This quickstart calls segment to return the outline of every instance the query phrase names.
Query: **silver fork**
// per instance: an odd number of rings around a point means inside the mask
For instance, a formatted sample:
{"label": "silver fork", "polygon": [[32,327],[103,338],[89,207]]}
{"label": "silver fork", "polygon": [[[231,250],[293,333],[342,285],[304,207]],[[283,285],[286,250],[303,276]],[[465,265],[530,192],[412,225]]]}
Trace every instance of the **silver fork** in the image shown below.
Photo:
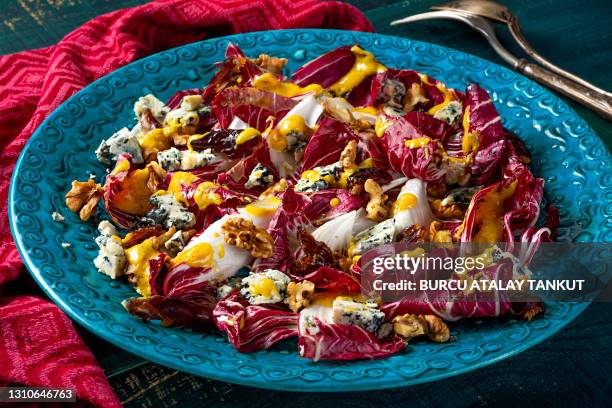
{"label": "silver fork", "polygon": [[[499,56],[511,65],[518,72],[569,97],[594,111],[607,120],[612,121],[612,94],[558,67],[537,54],[527,42],[522,34],[517,18],[504,6],[492,1],[480,0],[462,0],[431,7],[439,11],[428,12],[411,16],[391,22],[391,25],[396,25],[432,19],[450,19],[464,22],[483,35]],[[531,63],[524,59],[515,57],[500,43],[497,37],[491,20],[505,23],[509,26],[511,34],[522,48],[533,58],[547,68]]]}

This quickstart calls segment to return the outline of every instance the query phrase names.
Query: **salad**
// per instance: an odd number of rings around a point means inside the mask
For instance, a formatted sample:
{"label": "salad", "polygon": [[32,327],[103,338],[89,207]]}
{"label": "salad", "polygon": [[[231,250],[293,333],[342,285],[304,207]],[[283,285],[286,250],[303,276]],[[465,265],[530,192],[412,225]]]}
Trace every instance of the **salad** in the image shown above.
{"label": "salad", "polygon": [[[470,84],[464,92],[446,87],[442,82],[414,70],[388,68],[358,45],[340,47],[305,64],[289,76],[284,75],[287,60],[266,55],[250,58],[231,43],[211,82],[202,89],[182,90],[165,102],[150,94],[139,98],[133,106],[137,122],[132,128],[124,127],[103,141],[94,153],[109,169],[102,186],[93,180],[73,181],[65,203],[85,221],[97,218],[99,254],[93,262],[98,271],[114,279],[124,279],[134,287],[135,297],[123,301],[127,311],[145,320],[160,320],[162,325],[221,331],[240,353],[265,349],[286,338],[297,337],[300,355],[314,360],[345,360],[386,357],[401,351],[412,337],[443,343],[451,339],[448,322],[468,318],[507,316],[530,319],[544,311],[541,302],[514,302],[500,295],[493,300],[479,301],[477,296],[432,303],[408,298],[387,303],[362,291],[360,259],[367,251],[392,242],[434,243],[537,243],[554,239],[558,224],[557,209],[549,207],[546,225],[538,225],[543,193],[543,180],[532,176],[527,148],[516,136],[504,129],[489,94],[477,84]],[[470,277],[476,280],[495,273],[495,264]],[[95,217],[99,201],[110,217]]]}

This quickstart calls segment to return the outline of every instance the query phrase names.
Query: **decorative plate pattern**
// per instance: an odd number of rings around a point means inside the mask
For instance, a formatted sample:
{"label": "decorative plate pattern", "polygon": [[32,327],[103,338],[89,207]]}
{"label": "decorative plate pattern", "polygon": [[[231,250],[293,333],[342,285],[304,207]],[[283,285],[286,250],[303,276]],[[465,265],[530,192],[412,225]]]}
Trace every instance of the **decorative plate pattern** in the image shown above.
{"label": "decorative plate pattern", "polygon": [[[295,342],[286,342],[268,351],[240,355],[220,334],[203,334],[181,329],[166,329],[154,324],[145,324],[125,312],[119,302],[135,293],[124,283],[113,281],[97,272],[92,263],[97,251],[94,241],[96,225],[82,222],[65,208],[63,197],[72,179],[85,179],[93,172],[99,182],[106,173],[93,153],[100,141],[133,119],[132,107],[136,98],[149,92],[166,99],[177,90],[203,86],[212,77],[215,62],[223,59],[225,47],[231,40],[253,57],[262,52],[290,59],[289,70],[310,59],[341,45],[358,43],[374,53],[387,66],[418,69],[460,89],[472,82],[479,83],[490,92],[506,126],[525,140],[533,155],[535,173],[546,180],[546,199],[561,208],[563,238],[583,241],[612,242],[612,161],[606,148],[585,122],[564,103],[535,83],[502,67],[470,55],[431,44],[383,35],[327,30],[289,30],[284,31],[251,33],[209,40],[180,47],[142,59],[98,80],[69,99],[40,126],[23,151],[14,172],[9,200],[11,227],[21,255],[33,276],[50,297],[75,320],[99,336],[135,354],[170,367],[211,378],[265,388],[306,391],[331,391],[377,389],[420,383],[459,374],[503,359],[534,345],[558,331],[585,309],[586,304],[564,303],[548,304],[544,318],[529,322],[506,319],[454,324],[451,331],[457,340],[443,345],[421,342],[411,343],[405,352],[384,360],[337,363],[327,362],[314,363],[298,356]],[[66,224],[53,222],[50,213],[56,210],[66,216]],[[72,248],[63,249],[61,242],[71,242]]]}

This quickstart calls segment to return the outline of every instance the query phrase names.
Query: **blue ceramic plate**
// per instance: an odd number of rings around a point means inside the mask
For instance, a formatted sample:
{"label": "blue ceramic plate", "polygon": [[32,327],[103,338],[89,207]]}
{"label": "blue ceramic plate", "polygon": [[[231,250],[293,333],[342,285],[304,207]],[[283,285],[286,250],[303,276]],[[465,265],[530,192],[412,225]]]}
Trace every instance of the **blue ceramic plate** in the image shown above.
{"label": "blue ceramic plate", "polygon": [[[451,376],[493,363],[533,346],[560,330],[584,310],[586,304],[550,304],[543,318],[530,322],[501,319],[495,321],[463,323],[451,326],[457,340],[446,344],[412,343],[405,352],[383,360],[338,363],[309,361],[298,356],[295,342],[287,342],[267,351],[241,355],[219,334],[203,334],[181,329],[166,329],[154,324],[145,324],[125,312],[119,302],[135,294],[127,284],[112,280],[97,272],[92,263],[97,251],[95,225],[82,222],[64,206],[64,195],[73,179],[85,179],[94,172],[100,182],[106,171],[95,158],[94,151],[101,140],[133,120],[133,103],[141,95],[152,93],[164,99],[183,89],[200,87],[209,81],[230,40],[252,57],[262,52],[290,59],[289,70],[340,45],[359,43],[388,66],[420,70],[460,89],[473,82],[481,84],[490,92],[507,128],[518,134],[528,145],[533,155],[535,173],[546,180],[546,199],[560,207],[565,236],[584,241],[612,241],[612,207],[608,204],[612,193],[612,161],[606,148],[584,121],[556,97],[533,82],[502,67],[470,55],[435,45],[382,35],[326,30],[294,30],[245,34],[204,41],[160,53],[138,61],[100,79],[73,96],[56,110],[33,135],[20,157],[14,172],[9,199],[11,227],[20,253],[32,275],[51,298],[76,321],[104,339],[139,356],[176,369],[215,379],[265,388],[306,391],[331,391],[376,389],[420,383]],[[53,210],[64,214],[67,221],[64,225],[51,220]],[[61,242],[73,243],[71,248],[62,249]]]}

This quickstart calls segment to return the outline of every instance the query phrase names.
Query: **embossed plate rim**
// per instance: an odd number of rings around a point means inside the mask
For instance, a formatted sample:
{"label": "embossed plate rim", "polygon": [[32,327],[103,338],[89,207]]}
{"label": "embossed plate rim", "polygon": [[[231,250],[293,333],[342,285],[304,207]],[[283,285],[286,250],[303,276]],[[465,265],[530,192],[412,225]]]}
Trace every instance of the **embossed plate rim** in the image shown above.
{"label": "embossed plate rim", "polygon": [[[109,332],[102,326],[90,322],[58,293],[52,288],[28,254],[22,236],[18,233],[15,218],[16,192],[14,187],[27,152],[41,130],[55,118],[55,113],[61,111],[71,102],[91,91],[95,86],[104,82],[107,75],[82,89],[58,107],[56,111],[49,115],[29,140],[18,160],[11,181],[11,188],[9,194],[9,213],[11,230],[16,241],[18,250],[35,279],[52,300],[56,303],[76,321],[97,335],[123,349],[167,366],[194,374],[225,381],[264,388],[300,391],[336,391],[378,389],[431,381],[459,374],[489,365],[520,352],[540,342],[556,333],[569,323],[586,308],[587,304],[573,305],[563,319],[552,328],[546,328],[544,333],[539,332],[536,337],[516,345],[509,350],[491,357],[487,354],[476,362],[457,368],[439,370],[433,374],[431,369],[424,375],[417,373],[415,377],[402,376],[398,381],[390,382],[383,377],[368,377],[366,382],[353,378],[344,382],[334,378],[328,378],[334,381],[323,381],[326,377],[310,381],[302,376],[284,380],[269,381],[261,375],[254,379],[235,370],[217,370],[212,366],[204,369],[200,366],[183,363],[178,356],[156,352],[151,348],[139,348],[138,344],[122,341],[121,337]],[[226,43],[233,40],[239,42],[241,38],[257,38],[270,36],[274,39],[285,35],[296,38],[301,34],[334,37],[335,42],[340,35],[347,35],[353,39],[360,36],[404,42],[412,47],[420,46],[433,50],[456,53],[508,73],[514,82],[519,78],[534,86],[534,89],[550,96],[564,110],[565,114],[577,118],[580,125],[586,126],[588,132],[593,133],[580,117],[555,96],[527,79],[501,66],[463,52],[436,45],[399,37],[368,33],[333,30],[299,30],[248,33],[216,38],[179,47],[144,58],[108,74],[108,76],[119,75],[134,67],[141,69],[143,64],[148,60],[161,58],[165,55],[176,54],[179,49],[191,49],[205,43]],[[332,363],[304,364],[305,368],[316,372],[328,370],[330,366],[337,367],[337,371],[341,371],[343,367],[370,365],[374,368],[393,368],[393,364],[387,360],[373,362],[341,363],[337,365]],[[419,356],[409,353],[395,357],[404,359],[408,362],[418,360]],[[238,362],[248,361],[251,357],[237,354],[235,358]],[[144,324],[133,321],[132,324]]]}

